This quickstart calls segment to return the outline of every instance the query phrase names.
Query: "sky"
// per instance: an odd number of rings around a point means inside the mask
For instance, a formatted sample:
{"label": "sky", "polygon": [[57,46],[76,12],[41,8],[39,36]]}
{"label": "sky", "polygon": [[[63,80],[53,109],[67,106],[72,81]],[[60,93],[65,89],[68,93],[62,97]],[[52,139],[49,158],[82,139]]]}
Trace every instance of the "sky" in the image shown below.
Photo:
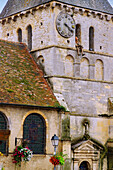
{"label": "sky", "polygon": [[[7,1],[8,0],[0,0],[0,12],[1,12]],[[108,0],[111,5],[113,6],[113,0]]]}
{"label": "sky", "polygon": [[0,12],[1,12],[7,1],[8,0],[0,0]]}

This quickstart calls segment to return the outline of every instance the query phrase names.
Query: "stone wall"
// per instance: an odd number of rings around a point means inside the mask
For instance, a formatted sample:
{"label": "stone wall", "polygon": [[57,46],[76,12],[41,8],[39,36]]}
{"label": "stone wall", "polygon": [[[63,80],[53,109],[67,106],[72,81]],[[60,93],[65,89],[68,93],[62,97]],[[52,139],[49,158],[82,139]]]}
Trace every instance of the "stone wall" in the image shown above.
{"label": "stone wall", "polygon": [[[36,52],[32,53],[37,62],[38,57],[43,56],[44,60],[43,64],[45,72],[47,76],[57,76],[74,77],[85,78],[98,80],[100,79],[96,78],[96,64],[98,60],[103,63],[102,68],[103,74],[102,79],[103,81],[107,81],[112,82],[113,80],[113,66],[112,68],[113,62],[113,57],[107,55],[94,52],[93,53],[89,52],[85,52],[85,56],[77,56],[76,50],[74,47],[73,49],[60,47],[53,47],[41,50],[40,50]],[[87,59],[88,61],[89,76],[87,77],[80,75],[80,72],[82,59]],[[67,75],[66,69],[66,65],[69,66],[69,64],[72,65],[73,69],[71,68],[69,69],[73,70],[73,74]],[[71,59],[70,63],[66,63],[66,57],[69,56],[70,56]],[[82,72],[85,72],[87,68],[86,69],[84,65],[82,69]],[[100,73],[98,72],[97,72],[98,74]]]}
{"label": "stone wall", "polygon": [[0,106],[0,111],[7,117],[9,126],[9,130],[11,130],[11,133],[9,137],[9,151],[8,156],[1,156],[0,160],[0,164],[2,164],[2,162],[5,169],[6,170],[11,170],[15,169],[15,165],[12,162],[12,158],[11,156],[13,151],[15,147],[15,137],[19,138],[23,138],[23,124],[25,119],[29,114],[34,113],[40,114],[44,119],[46,123],[46,154],[41,155],[39,154],[34,154],[31,160],[25,164],[26,163],[22,163],[22,165],[21,169],[26,169],[41,170],[45,170],[52,169],[53,167],[51,163],[49,161],[50,157],[53,153],[54,152],[54,148],[52,145],[51,141],[51,137],[55,134],[60,136],[59,124],[60,116],[57,111],[48,109],[50,110],[41,109],[33,107],[28,107],[4,106]]}
{"label": "stone wall", "polygon": [[[113,50],[112,46],[113,28],[113,24],[112,15],[100,12],[69,5],[64,5],[61,3],[52,2],[47,4],[46,4],[30,9],[0,20],[0,38],[12,41],[18,41],[18,37],[17,32],[18,28],[22,28],[22,38],[24,43],[28,44],[27,39],[27,31],[26,29],[29,24],[32,26],[32,37],[33,41],[31,53],[34,57],[37,63],[39,63],[39,57],[41,60],[41,67],[43,67],[45,74],[45,78],[47,78],[52,88],[54,93],[59,101],[70,113],[70,131],[71,139],[79,138],[84,135],[85,129],[82,123],[85,118],[87,118],[89,122],[88,132],[90,136],[99,142],[104,145],[108,138],[113,138],[112,127],[113,125],[112,116],[109,111],[108,104],[108,98],[113,97]],[[65,11],[74,17],[75,24],[81,24],[81,42],[84,48],[85,56],[78,56],[75,47],[75,31],[72,37],[67,39],[60,36],[56,29],[56,17],[61,11]],[[14,141],[15,137],[22,137],[22,121],[29,109],[26,109],[2,108],[4,112],[11,122],[10,127],[12,131],[11,133],[9,151],[12,152],[14,145]],[[54,151],[49,140],[54,133],[58,134],[58,123],[59,121],[56,112],[45,111],[44,114],[47,119],[48,123],[47,148],[47,153],[50,154]],[[33,162],[28,166],[34,165],[34,170],[37,168],[41,169],[41,163],[45,164],[45,169],[51,169],[52,167],[48,162],[49,156],[46,155],[43,160],[41,156],[33,157]],[[89,51],[89,28],[94,27],[94,51]],[[108,167],[106,161],[104,163],[104,167]],[[15,132],[15,130],[18,124],[18,128]]]}
{"label": "stone wall", "polygon": [[112,15],[98,12],[96,11],[86,9],[82,9],[78,7],[72,6],[64,5],[64,7],[62,3],[55,3],[53,2],[36,7],[32,8],[34,9],[29,9],[0,20],[0,38],[12,41],[18,41],[18,37],[17,32],[18,28],[22,28],[22,41],[27,44],[27,31],[26,29],[29,24],[32,26],[32,31],[33,45],[32,43],[33,48],[32,49],[33,51],[41,49],[51,45],[56,45],[66,47],[74,48],[75,46],[75,36],[72,36],[72,37],[68,39],[61,37],[58,33],[56,29],[56,20],[57,16],[61,11],[65,11],[71,15],[73,15],[74,21],[75,19],[75,24],[80,24],[81,26],[81,42],[85,50],[89,50],[89,28],[92,27],[94,28],[94,48],[95,52],[101,53],[105,53],[108,55],[112,55],[113,51],[112,46],[113,24],[112,19]]}

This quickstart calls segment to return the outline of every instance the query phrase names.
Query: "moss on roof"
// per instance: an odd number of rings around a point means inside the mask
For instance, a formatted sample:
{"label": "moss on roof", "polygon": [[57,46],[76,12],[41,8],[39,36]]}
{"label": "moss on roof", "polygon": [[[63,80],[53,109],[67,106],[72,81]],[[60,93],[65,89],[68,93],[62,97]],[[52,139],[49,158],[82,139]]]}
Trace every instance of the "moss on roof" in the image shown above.
{"label": "moss on roof", "polygon": [[0,40],[0,103],[7,103],[33,105],[43,106],[50,107],[59,107],[59,104],[54,95],[46,80],[44,79],[43,74],[43,73],[39,68],[29,53],[25,44],[21,43],[7,42],[9,41]]}

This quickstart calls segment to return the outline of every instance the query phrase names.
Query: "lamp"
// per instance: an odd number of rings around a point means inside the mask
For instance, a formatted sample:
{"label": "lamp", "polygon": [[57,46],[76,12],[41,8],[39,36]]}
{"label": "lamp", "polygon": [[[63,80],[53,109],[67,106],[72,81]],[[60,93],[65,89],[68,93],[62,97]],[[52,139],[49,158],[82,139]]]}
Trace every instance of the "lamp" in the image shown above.
{"label": "lamp", "polygon": [[55,133],[54,135],[51,139],[52,144],[55,148],[56,146],[57,148],[59,141],[58,135],[57,137]]}
{"label": "lamp", "polygon": [[[54,155],[56,155],[56,147],[58,146],[59,140],[58,135],[57,137],[55,133],[54,136],[52,136],[51,140],[52,144],[54,147]],[[54,170],[56,170],[56,166],[54,166]]]}

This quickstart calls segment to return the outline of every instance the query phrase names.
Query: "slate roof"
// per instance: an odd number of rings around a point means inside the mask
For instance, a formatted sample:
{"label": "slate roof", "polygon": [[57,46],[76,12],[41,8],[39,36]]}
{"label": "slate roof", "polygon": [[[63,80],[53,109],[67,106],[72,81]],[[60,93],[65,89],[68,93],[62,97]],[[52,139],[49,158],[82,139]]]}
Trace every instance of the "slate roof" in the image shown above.
{"label": "slate roof", "polygon": [[32,57],[29,53],[26,45],[22,43],[18,43],[10,42],[4,40],[0,40],[0,103],[13,104],[19,104],[32,105],[48,107],[59,107],[59,104],[46,80],[44,79],[42,70],[40,70],[40,69],[35,62]]}
{"label": "slate roof", "polygon": [[[8,1],[5,6],[0,15],[0,18],[3,18],[19,12],[36,6],[47,3],[47,2],[54,1],[52,0],[8,0]],[[55,1],[64,3],[68,4],[85,8],[92,9],[97,11],[101,11],[106,13],[110,13],[113,14],[113,9],[109,3],[108,0],[55,0]]]}

